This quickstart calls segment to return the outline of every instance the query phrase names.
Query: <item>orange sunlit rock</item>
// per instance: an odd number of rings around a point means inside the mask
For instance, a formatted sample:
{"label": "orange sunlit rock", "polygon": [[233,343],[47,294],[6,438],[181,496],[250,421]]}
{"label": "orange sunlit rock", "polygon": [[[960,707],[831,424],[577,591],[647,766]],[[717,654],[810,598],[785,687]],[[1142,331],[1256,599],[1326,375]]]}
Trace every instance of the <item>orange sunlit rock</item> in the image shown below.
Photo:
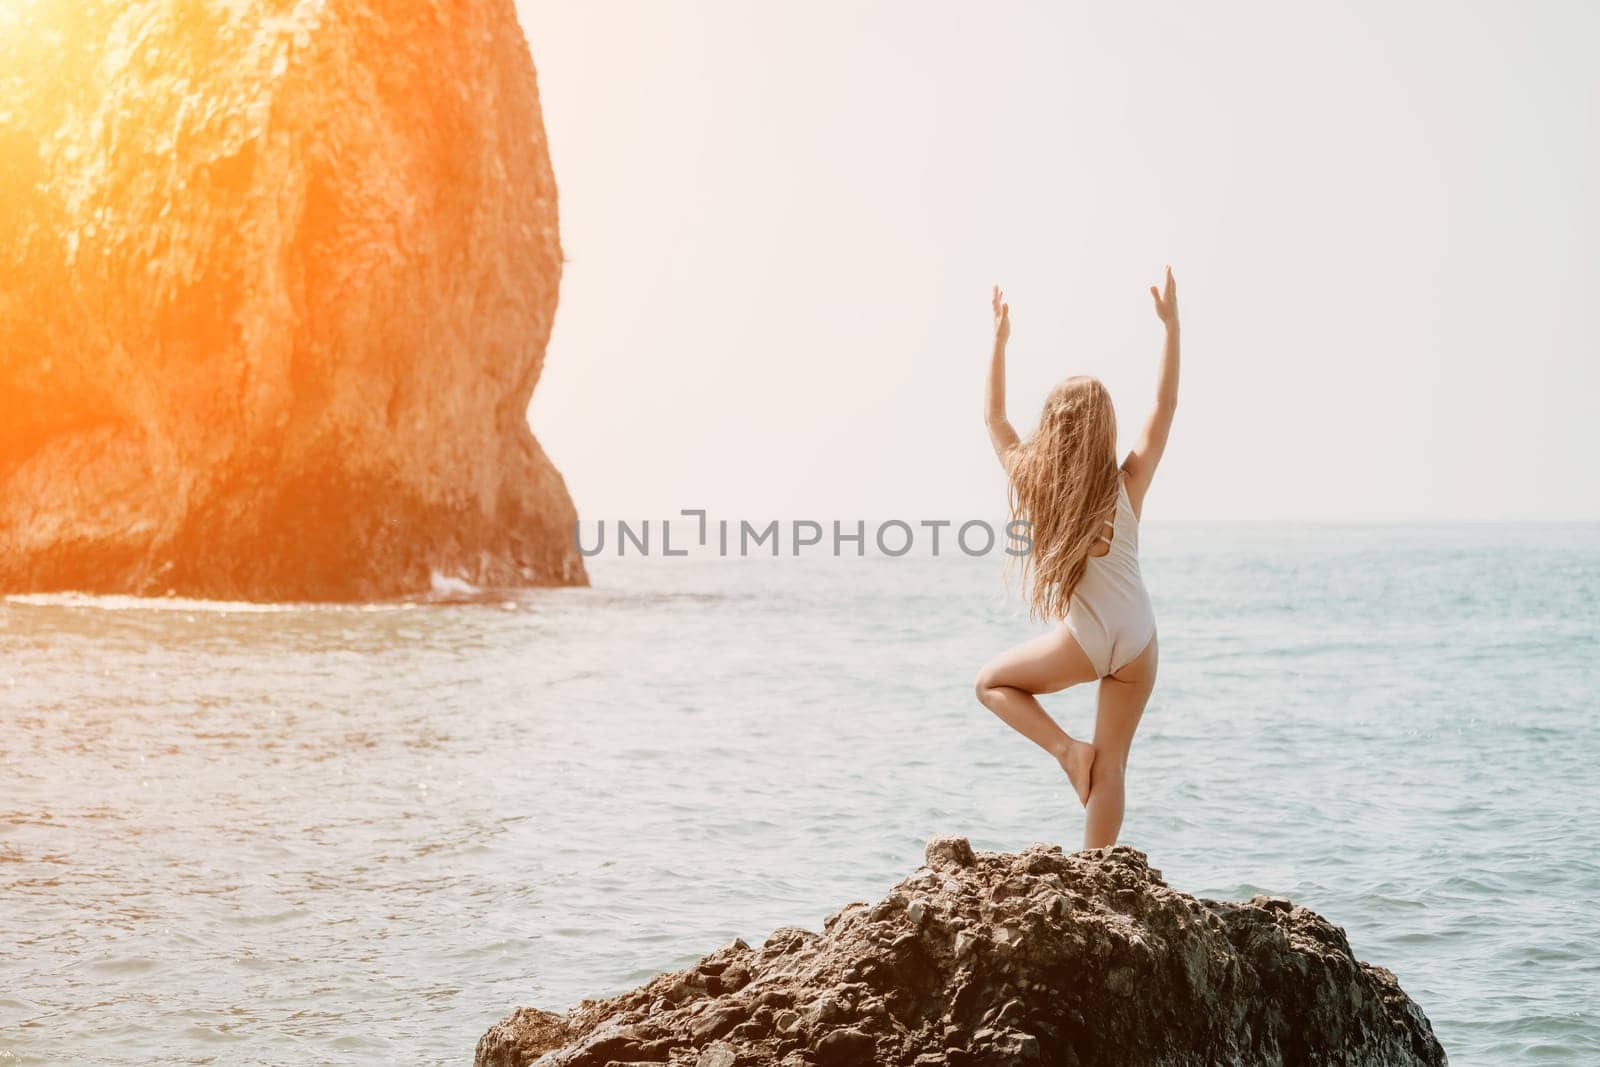
{"label": "orange sunlit rock", "polygon": [[437,573],[489,585],[583,583],[566,486],[532,436],[524,414],[541,369],[562,271],[555,196],[531,59],[510,0],[402,4],[177,0],[5,3],[0,4],[0,591],[71,589],[266,599],[360,599],[423,591]]}

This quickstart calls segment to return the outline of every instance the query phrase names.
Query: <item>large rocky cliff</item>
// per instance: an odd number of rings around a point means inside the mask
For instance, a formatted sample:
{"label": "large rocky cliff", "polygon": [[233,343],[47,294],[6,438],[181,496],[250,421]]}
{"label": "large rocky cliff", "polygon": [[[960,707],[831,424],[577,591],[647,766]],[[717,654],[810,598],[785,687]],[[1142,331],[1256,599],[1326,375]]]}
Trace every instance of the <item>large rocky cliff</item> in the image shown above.
{"label": "large rocky cliff", "polygon": [[815,1064],[980,1065],[1022,1064],[1193,1067],[1217,1065],[1443,1065],[1447,1059],[1423,1013],[1386,970],[1357,961],[1342,930],[1287,900],[1259,897],[1243,904],[1200,900],[1170,889],[1140,853],[1125,847],[1071,854],[1040,844],[1018,854],[975,853],[964,838],[938,838],[927,847],[927,863],[874,905],[851,904],[828,919],[821,934],[780,928],[757,950],[737,940],[682,971],[662,975],[642,987],[606,1000],[586,1001],[564,1016],[522,1007],[489,1030],[476,1046],[477,1067],[586,1067],[653,1062],[692,1067],[802,1067]]}
{"label": "large rocky cliff", "polygon": [[529,51],[510,0],[438,0],[406,4],[273,0],[218,4],[184,0],[44,1],[0,8],[0,592],[69,589],[260,599],[364,599],[425,591],[435,573],[487,585],[583,583],[568,492],[527,426],[526,408],[541,371],[562,269],[554,186]]}

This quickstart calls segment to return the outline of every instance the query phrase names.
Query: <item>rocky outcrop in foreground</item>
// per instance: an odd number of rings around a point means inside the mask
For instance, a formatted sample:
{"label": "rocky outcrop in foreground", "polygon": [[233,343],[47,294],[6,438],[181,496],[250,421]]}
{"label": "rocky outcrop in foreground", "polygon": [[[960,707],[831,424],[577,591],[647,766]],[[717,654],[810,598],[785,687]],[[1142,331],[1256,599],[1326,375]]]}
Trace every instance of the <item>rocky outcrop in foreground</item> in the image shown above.
{"label": "rocky outcrop in foreground", "polygon": [[0,570],[0,592],[74,590],[277,600],[367,599],[427,591],[436,574],[484,586],[583,583],[565,484],[532,436],[525,413],[541,369],[562,275],[556,197],[531,58],[511,0],[433,0],[419,3],[144,0],[39,3],[0,6]]}
{"label": "rocky outcrop in foreground", "polygon": [[975,853],[965,839],[945,837],[929,843],[926,863],[875,905],[851,904],[826,920],[822,934],[781,927],[758,950],[736,940],[690,967],[608,1000],[584,1002],[564,1016],[523,1007],[493,1026],[477,1044],[477,1067],[585,1067],[652,1062],[703,1067],[828,1064],[938,1064],[1183,1065],[1244,1064],[1438,1065],[1447,1062],[1428,1021],[1387,970],[1356,961],[1341,929],[1285,900],[1257,896],[1246,904],[1198,900],[1169,888],[1139,852],[1123,847],[1066,855],[1058,847],[1034,846],[1018,854]]}

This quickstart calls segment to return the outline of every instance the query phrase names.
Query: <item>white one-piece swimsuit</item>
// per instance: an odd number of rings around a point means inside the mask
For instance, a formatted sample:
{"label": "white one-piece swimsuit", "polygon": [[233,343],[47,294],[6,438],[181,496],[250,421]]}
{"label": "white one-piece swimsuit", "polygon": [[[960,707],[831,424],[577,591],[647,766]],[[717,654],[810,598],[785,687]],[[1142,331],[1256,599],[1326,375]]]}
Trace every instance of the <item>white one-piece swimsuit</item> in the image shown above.
{"label": "white one-piece swimsuit", "polygon": [[1101,540],[1109,540],[1109,551],[1103,556],[1089,555],[1084,573],[1072,594],[1065,623],[1101,677],[1111,675],[1138,657],[1156,633],[1152,606],[1140,572],[1138,557],[1138,523],[1121,474],[1111,536],[1101,535]]}

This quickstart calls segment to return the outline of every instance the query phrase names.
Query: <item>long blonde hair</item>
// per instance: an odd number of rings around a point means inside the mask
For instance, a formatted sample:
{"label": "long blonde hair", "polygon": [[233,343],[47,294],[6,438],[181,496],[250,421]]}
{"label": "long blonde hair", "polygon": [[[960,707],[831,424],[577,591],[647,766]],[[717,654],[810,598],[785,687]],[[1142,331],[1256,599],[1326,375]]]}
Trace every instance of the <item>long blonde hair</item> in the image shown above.
{"label": "long blonde hair", "polygon": [[1098,379],[1078,375],[1059,383],[1048,396],[1035,435],[1015,448],[1010,466],[1011,518],[1031,524],[1032,551],[1022,558],[1022,574],[1031,582],[1028,595],[1031,614],[1037,618],[1058,619],[1066,617],[1072,593],[1085,572],[1090,551],[1099,537],[1103,521],[1117,504],[1120,474],[1116,458],[1116,421],[1110,394]]}

